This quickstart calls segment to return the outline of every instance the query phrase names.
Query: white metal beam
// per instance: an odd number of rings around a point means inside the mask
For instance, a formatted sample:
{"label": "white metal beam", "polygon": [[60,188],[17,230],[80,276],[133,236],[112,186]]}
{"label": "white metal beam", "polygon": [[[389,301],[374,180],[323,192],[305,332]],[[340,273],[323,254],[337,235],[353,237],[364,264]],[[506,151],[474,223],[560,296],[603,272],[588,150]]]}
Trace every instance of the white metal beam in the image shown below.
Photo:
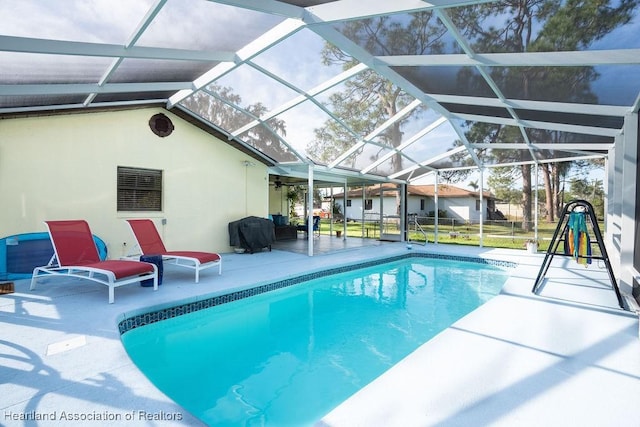
{"label": "white metal beam", "polygon": [[578,51],[503,53],[474,53],[473,55],[461,54],[398,55],[394,56],[375,56],[375,62],[392,67],[404,67],[408,66],[417,67],[448,66],[527,67],[537,66],[552,67],[565,67],[611,65],[623,65],[640,64],[640,49],[632,49],[600,50]]}
{"label": "white metal beam", "polygon": [[[567,157],[536,160],[530,160],[518,162],[514,162],[495,164],[484,164],[482,168],[491,168],[508,167],[526,165],[544,164],[548,163],[567,162],[577,160],[602,159],[608,156],[605,154],[595,154],[591,155]],[[478,169],[474,166],[465,166],[463,167],[456,167],[442,168],[438,170],[439,172],[454,171],[469,170]],[[421,178],[419,176],[415,179]]]}
{"label": "white metal beam", "polygon": [[[459,45],[462,47],[466,54],[472,57],[476,55],[475,54],[465,38],[454,24],[447,13],[443,10],[436,12],[440,20],[454,37]],[[505,97],[499,87],[491,76],[486,67],[478,65],[476,69],[497,97],[501,102],[505,102]],[[506,108],[509,114],[519,123],[518,128],[525,143],[530,144],[529,138],[524,128],[521,123],[517,113],[512,107],[508,106]],[[470,150],[471,155],[475,154]],[[475,156],[474,160],[478,161]]]}
{"label": "white metal beam", "polygon": [[218,3],[232,6],[265,13],[293,18],[302,18],[305,12],[304,8],[279,1],[271,0],[209,0]]}
{"label": "white metal beam", "polygon": [[[301,153],[289,143],[285,137],[279,134],[266,125],[265,128],[271,132],[287,149],[290,152],[302,162],[305,163],[310,163],[306,156]],[[249,117],[253,118],[256,121],[261,122],[258,118],[250,112],[243,108],[219,96],[218,94],[211,92],[205,88],[203,91],[220,102],[229,106]],[[226,133],[229,140],[235,140],[241,143],[245,143],[238,136],[242,134],[233,135],[226,130],[222,133]],[[215,125],[207,120],[206,118],[201,118],[206,122],[213,126]]]}
{"label": "white metal beam", "polygon": [[79,94],[98,93],[133,93],[142,92],[175,91],[192,87],[192,82],[138,82],[136,83],[109,83],[101,86],[96,83],[58,84],[32,84],[10,85],[0,85],[0,93],[3,95],[13,96],[62,95]]}
{"label": "white metal beam", "polygon": [[[422,168],[426,168],[433,163],[451,156],[467,149],[468,148],[462,145],[450,150],[446,152],[421,162],[417,165],[413,165],[403,170],[390,175],[389,174],[389,178],[396,178],[403,175],[411,172],[418,169]],[[436,169],[430,168],[431,169],[435,170]]]}
{"label": "white metal beam", "polygon": [[84,42],[19,37],[0,35],[0,51],[26,53],[64,55],[97,57],[128,58],[162,60],[194,61],[213,62],[234,60],[234,53],[227,51],[202,51],[168,48],[130,46]]}
{"label": "white metal beam", "polygon": [[[430,97],[406,79],[388,67],[377,66],[375,71],[417,99],[421,100],[424,104],[433,109],[448,119],[452,117],[449,111],[443,108]],[[334,29],[324,26],[311,28],[322,37],[329,42],[339,47],[361,62],[366,64],[371,67],[374,62],[374,57],[359,46]],[[468,142],[461,128],[452,122],[452,127],[457,134],[460,140],[467,146]],[[470,154],[475,163],[480,166],[477,156],[470,150]],[[332,164],[337,164],[335,160]]]}
{"label": "white metal beam", "polygon": [[328,165],[331,168],[335,167],[354,153],[364,145],[380,134],[398,120],[404,117],[420,105],[420,101],[414,99],[414,101],[395,114],[394,116],[390,118],[360,141],[355,144]]}
{"label": "white metal beam", "polygon": [[[126,50],[130,48],[137,42],[144,32],[151,24],[155,18],[160,12],[168,0],[157,0],[155,4],[151,6],[149,10],[125,45]],[[123,56],[118,58],[114,59],[108,68],[103,74],[97,84],[101,87],[108,82],[111,77],[124,60]],[[94,100],[98,93],[90,93],[84,102],[84,105],[88,105]]]}
{"label": "white metal beam", "polygon": [[369,0],[365,1],[359,0],[341,0],[308,7],[306,11],[310,14],[304,19],[309,23],[316,23],[320,22],[325,23],[356,19],[361,19],[397,13],[415,12],[432,8],[433,6],[421,0]]}
{"label": "white metal beam", "polygon": [[80,110],[90,108],[103,108],[129,106],[148,105],[161,104],[165,102],[165,99],[146,99],[144,100],[123,101],[94,103],[88,106],[81,103],[75,104],[58,104],[54,106],[50,105],[38,106],[18,107],[0,108],[0,114],[9,114],[31,112],[43,112],[55,110]]}
{"label": "white metal beam", "polygon": [[614,143],[548,143],[540,144],[532,143],[531,145],[522,143],[483,143],[471,144],[471,147],[482,149],[527,149],[531,147],[537,150],[582,150],[607,151],[613,147]]}
{"label": "white metal beam", "polygon": [[441,117],[414,135],[406,141],[397,147],[392,147],[390,151],[386,154],[366,167],[361,170],[361,173],[367,173],[393,156],[402,151],[426,135],[434,130],[447,121],[446,117]]}
{"label": "white metal beam", "polygon": [[223,75],[266,50],[292,34],[300,30],[304,24],[300,20],[288,19],[265,33],[239,50],[236,54],[234,63],[223,63],[218,65],[207,72],[194,81],[194,88],[191,90],[178,92],[172,96],[167,104],[167,108],[171,108],[176,104]]}
{"label": "white metal beam", "polygon": [[[266,121],[276,116],[329,89],[337,85],[368,68],[363,64],[359,64],[341,73],[337,76],[324,82],[308,91],[284,104],[280,105],[264,115],[261,119],[262,121]],[[259,124],[261,120],[256,120],[232,132],[233,135],[238,135]],[[296,92],[301,89],[295,88]]]}
{"label": "white metal beam", "polygon": [[616,129],[588,126],[571,125],[560,123],[555,123],[525,120],[517,121],[511,118],[506,118],[457,113],[453,115],[462,120],[499,124],[502,125],[517,126],[522,125],[526,127],[533,128],[559,131],[612,137],[618,135],[621,131]]}
{"label": "white metal beam", "polygon": [[469,0],[437,0],[433,1],[413,0],[369,0],[365,1],[359,0],[343,0],[339,1],[331,2],[305,8],[313,18],[309,18],[309,23],[318,22],[330,22],[369,18],[379,16],[394,14],[415,12],[437,8],[446,7],[452,7],[464,5],[472,3],[484,3],[496,0],[482,0],[470,2]]}
{"label": "white metal beam", "polygon": [[567,113],[608,116],[617,117],[623,117],[632,111],[632,107],[626,106],[617,106],[590,104],[584,104],[560,102],[526,100],[506,99],[503,101],[497,98],[476,97],[468,96],[433,94],[428,94],[432,99],[440,103],[449,103],[480,106],[505,108],[509,106],[518,109],[523,109],[539,111],[546,111],[562,113]]}

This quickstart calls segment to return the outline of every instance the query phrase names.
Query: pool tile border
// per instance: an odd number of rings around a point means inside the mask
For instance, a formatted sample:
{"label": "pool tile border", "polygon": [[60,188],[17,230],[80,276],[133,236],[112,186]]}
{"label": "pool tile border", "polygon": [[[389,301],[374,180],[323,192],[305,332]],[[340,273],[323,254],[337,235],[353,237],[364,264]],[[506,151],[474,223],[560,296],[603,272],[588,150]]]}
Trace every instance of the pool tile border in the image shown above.
{"label": "pool tile border", "polygon": [[518,265],[514,262],[488,259],[483,258],[419,252],[405,254],[348,265],[336,267],[281,280],[247,289],[232,292],[182,304],[168,308],[159,309],[151,312],[132,316],[119,322],[118,327],[121,336],[131,330],[142,326],[227,303],[298,284],[307,281],[336,274],[410,258],[421,258],[442,259],[477,263],[512,269]]}

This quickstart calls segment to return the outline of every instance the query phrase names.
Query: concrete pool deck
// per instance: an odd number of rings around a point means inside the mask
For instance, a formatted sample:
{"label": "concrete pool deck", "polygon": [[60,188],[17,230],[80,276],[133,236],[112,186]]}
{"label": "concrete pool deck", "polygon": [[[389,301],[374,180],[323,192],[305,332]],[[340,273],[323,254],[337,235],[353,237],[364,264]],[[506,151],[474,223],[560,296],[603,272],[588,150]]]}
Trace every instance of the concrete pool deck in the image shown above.
{"label": "concrete pool deck", "polygon": [[[632,425],[637,422],[637,405],[640,394],[640,345],[637,315],[620,310],[604,270],[595,264],[586,269],[565,258],[557,257],[547,275],[549,279],[538,297],[529,293],[544,254],[529,254],[524,251],[439,245],[414,245],[412,250],[474,256],[519,262],[500,295],[460,320],[318,421],[320,426],[551,425],[573,426]],[[44,279],[34,291],[29,291],[29,280],[15,281],[15,293],[0,295],[0,426],[102,425],[189,426],[204,425],[156,389],[132,363],[121,344],[117,324],[124,314],[136,313],[146,307],[165,305],[191,297],[220,293],[318,269],[406,253],[406,244],[387,243],[369,247],[353,248],[312,257],[278,250],[253,254],[223,254],[223,274],[206,270],[196,285],[191,271],[165,266],[164,283],[157,292],[134,284],[116,289],[115,304],[107,304],[107,287],[80,281],[64,283],[62,279]]]}

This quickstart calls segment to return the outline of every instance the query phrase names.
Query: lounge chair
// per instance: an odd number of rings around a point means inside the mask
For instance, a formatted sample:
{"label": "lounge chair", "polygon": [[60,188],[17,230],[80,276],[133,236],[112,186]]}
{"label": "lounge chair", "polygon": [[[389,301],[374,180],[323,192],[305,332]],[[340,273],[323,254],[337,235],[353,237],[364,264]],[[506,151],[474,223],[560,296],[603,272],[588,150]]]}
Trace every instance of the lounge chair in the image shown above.
{"label": "lounge chair", "polygon": [[199,283],[199,275],[200,271],[211,267],[217,266],[221,275],[222,260],[219,254],[207,252],[187,251],[167,251],[159,234],[153,222],[149,219],[128,219],[127,221],[133,233],[140,251],[144,255],[161,255],[164,260],[179,266],[195,270],[195,282]]}
{"label": "lounge chair", "polygon": [[82,220],[66,220],[64,221],[45,221],[51,240],[54,251],[54,255],[46,266],[35,268],[32,275],[30,290],[35,289],[38,277],[46,274],[67,276],[95,281],[109,287],[109,303],[114,303],[114,288],[149,279],[153,279],[153,289],[158,290],[158,278],[157,267],[152,264],[143,262],[122,260],[107,260],[101,261],[90,229],[86,221]]}
{"label": "lounge chair", "polygon": [[[313,216],[312,231],[314,235],[314,237],[319,237],[320,235],[320,218],[322,217],[315,215],[317,216]],[[297,227],[297,231],[302,231],[306,233],[308,232],[307,221],[306,219],[304,225],[298,225]]]}

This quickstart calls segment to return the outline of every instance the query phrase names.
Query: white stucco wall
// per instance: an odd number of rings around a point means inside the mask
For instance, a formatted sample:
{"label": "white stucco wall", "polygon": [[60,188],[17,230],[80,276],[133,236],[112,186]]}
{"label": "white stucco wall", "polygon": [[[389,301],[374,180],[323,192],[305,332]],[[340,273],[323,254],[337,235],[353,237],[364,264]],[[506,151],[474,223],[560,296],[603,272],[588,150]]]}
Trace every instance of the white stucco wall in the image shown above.
{"label": "white stucco wall", "polygon": [[[476,211],[476,200],[470,197],[450,198],[439,197],[439,210],[446,210],[449,218],[465,221],[479,221],[480,211]],[[426,216],[430,212],[435,210],[435,204],[433,198],[418,196],[409,196],[407,201],[409,214],[416,213],[421,216]],[[351,198],[351,207],[347,207],[346,217],[351,219],[360,220],[362,216],[362,198]],[[395,197],[385,197],[383,211],[386,216],[397,216],[396,201]],[[372,210],[366,211],[368,220],[373,212],[379,214],[379,197],[372,198]],[[420,201],[423,197],[425,200],[425,210],[420,210]],[[487,200],[484,198],[483,203],[484,212],[486,212]],[[342,199],[336,199],[336,204],[342,205]]]}
{"label": "white stucco wall", "polygon": [[[358,221],[362,220],[363,214],[363,201],[361,197],[347,199],[351,201],[351,206],[347,206],[346,211],[343,208],[342,211],[346,218]],[[370,220],[379,219],[380,211],[380,197],[372,197],[372,205],[370,210],[364,210],[364,214],[365,220]],[[394,197],[384,197],[383,202],[383,212],[385,216],[393,216],[397,215],[396,198]],[[335,203],[342,207],[343,202],[343,198],[336,198]]]}
{"label": "white stucco wall", "polygon": [[443,209],[446,210],[449,218],[454,218],[460,220],[479,221],[479,211],[476,210],[476,200],[471,198],[441,198],[439,200],[439,209]]}
{"label": "white stucco wall", "polygon": [[[421,196],[413,196],[409,195],[407,202],[408,208],[407,210],[409,214],[417,214],[418,216],[427,217],[431,211],[435,211],[435,205],[433,197]],[[424,200],[424,209],[421,209],[421,200]]]}
{"label": "white stucco wall", "polygon": [[[0,236],[46,230],[42,221],[60,219],[87,219],[94,233],[107,242],[110,258],[117,258],[134,243],[124,218],[143,217],[153,218],[169,249],[229,252],[228,222],[250,215],[268,216],[268,189],[267,168],[239,151],[161,108],[143,109],[7,119],[0,121]],[[116,182],[118,165],[163,170],[163,212],[116,212]],[[169,137],[161,138],[152,133],[148,125],[149,118],[160,111],[173,120],[175,129]],[[244,160],[251,160],[252,166],[243,165]],[[163,218],[167,220],[166,226],[160,225]]]}
{"label": "white stucco wall", "polygon": [[276,190],[273,186],[269,186],[269,205],[268,214],[275,214],[288,215],[289,213],[287,194],[287,187],[282,187]]}

